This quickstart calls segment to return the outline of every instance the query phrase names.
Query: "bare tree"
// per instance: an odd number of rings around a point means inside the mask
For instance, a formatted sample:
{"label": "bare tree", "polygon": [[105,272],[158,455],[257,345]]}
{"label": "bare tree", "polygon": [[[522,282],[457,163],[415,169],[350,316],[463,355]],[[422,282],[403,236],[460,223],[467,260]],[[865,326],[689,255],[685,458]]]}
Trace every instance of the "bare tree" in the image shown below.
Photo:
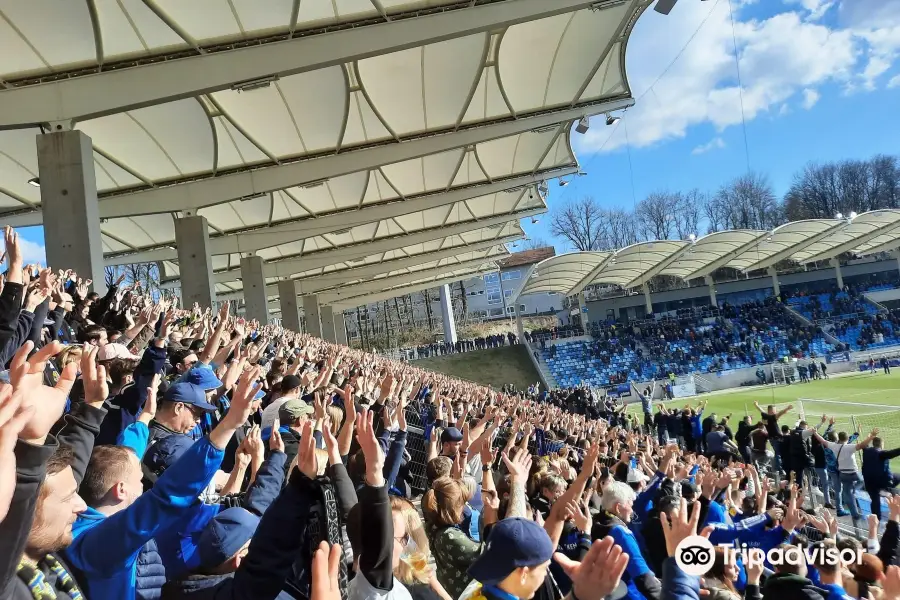
{"label": "bare tree", "polygon": [[664,191],[651,193],[636,206],[635,215],[646,238],[652,240],[665,240],[671,238],[674,221],[674,211],[676,206],[680,201],[680,194]]}
{"label": "bare tree", "polygon": [[756,173],[749,173],[736,178],[722,186],[717,192],[715,200],[722,215],[722,229],[771,229],[783,222],[783,211],[775,196],[767,177]]}
{"label": "bare tree", "polygon": [[677,237],[683,240],[688,239],[691,234],[699,235],[700,223],[702,219],[704,209],[707,204],[707,199],[706,195],[696,188],[684,193],[680,193],[676,194],[677,202],[674,206],[673,216],[675,229]]}
{"label": "bare tree", "polygon": [[867,161],[849,160],[830,163],[810,163],[794,176],[793,182],[785,197],[786,214],[792,219],[815,218],[833,218],[837,213],[848,214],[900,206],[900,168],[897,157],[878,155]]}
{"label": "bare tree", "polygon": [[550,215],[550,231],[553,236],[564,239],[568,242],[578,251],[599,250],[601,243],[604,211],[593,197],[586,196],[576,200],[571,200],[561,206]]}
{"label": "bare tree", "polygon": [[529,237],[523,241],[523,250],[534,250],[551,246],[547,241],[540,237]]}
{"label": "bare tree", "polygon": [[600,250],[617,250],[637,243],[641,238],[638,232],[638,223],[633,213],[619,208],[614,209],[609,209],[604,212],[604,235]]}

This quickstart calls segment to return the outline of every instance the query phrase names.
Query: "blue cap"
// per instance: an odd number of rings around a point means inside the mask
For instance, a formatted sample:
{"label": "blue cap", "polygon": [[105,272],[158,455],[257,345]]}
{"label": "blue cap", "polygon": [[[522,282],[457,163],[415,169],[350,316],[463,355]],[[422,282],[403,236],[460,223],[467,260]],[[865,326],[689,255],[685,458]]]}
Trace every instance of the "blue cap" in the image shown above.
{"label": "blue cap", "polygon": [[223,385],[223,382],[219,379],[208,365],[197,363],[186,375],[182,381],[194,384],[199,386],[205,390],[210,390],[217,389]]}
{"label": "blue cap", "polygon": [[257,528],[260,518],[242,507],[233,507],[222,511],[207,524],[199,538],[198,547],[201,569],[211,569],[217,567],[231,558],[250,540]]}
{"label": "blue cap", "polygon": [[441,443],[452,442],[462,442],[463,436],[459,429],[455,427],[447,427],[442,431],[440,441]]}
{"label": "blue cap", "polygon": [[550,560],[555,549],[549,536],[543,528],[533,521],[521,518],[507,518],[494,525],[482,554],[468,569],[469,576],[485,585],[497,585],[518,568],[538,566]]}
{"label": "blue cap", "polygon": [[164,395],[164,400],[171,402],[180,402],[186,404],[195,406],[206,411],[213,411],[217,409],[206,401],[206,393],[204,388],[193,383],[179,382],[168,387]]}
{"label": "blue cap", "polygon": [[[195,442],[190,436],[181,434],[173,434],[161,439],[157,442],[148,448],[143,458],[143,463],[150,472],[151,475],[158,476],[177,461]],[[155,478],[150,477],[151,480]]]}

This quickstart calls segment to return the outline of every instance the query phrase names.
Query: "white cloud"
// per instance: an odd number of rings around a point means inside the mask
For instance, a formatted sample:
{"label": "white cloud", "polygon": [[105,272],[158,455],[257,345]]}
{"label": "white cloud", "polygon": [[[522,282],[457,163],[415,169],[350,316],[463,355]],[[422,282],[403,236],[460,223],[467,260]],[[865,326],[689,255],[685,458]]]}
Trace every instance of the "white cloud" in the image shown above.
{"label": "white cloud", "polygon": [[724,140],[720,137],[716,137],[709,142],[705,144],[696,147],[691,151],[692,155],[697,155],[704,154],[713,150],[718,149],[722,149],[726,147]]}
{"label": "white cloud", "polygon": [[798,4],[809,13],[807,17],[810,20],[817,20],[822,18],[836,3],[832,0],[787,0],[787,4]]}
{"label": "white cloud", "polygon": [[20,236],[19,243],[23,258],[23,264],[35,264],[46,265],[46,250],[45,246],[40,244],[23,239]]}
{"label": "white cloud", "polygon": [[[900,2],[890,2],[890,14],[881,19],[885,26],[872,25],[862,12],[844,7],[859,1],[875,7],[878,0],[796,0],[789,10],[760,19],[747,18],[748,2],[731,2],[735,9],[735,28],[743,89],[743,116],[748,122],[762,115],[779,116],[785,114],[785,104],[799,96],[804,107],[818,102],[821,86],[836,84],[844,89],[883,87],[883,74],[896,62],[900,44]],[[647,10],[638,22],[629,42],[627,71],[637,104],[627,112],[628,141],[637,148],[685,137],[691,128],[708,122],[720,131],[742,123],[741,92],[738,83],[728,2],[679,3],[668,17]],[[625,145],[625,127],[610,129],[600,127],[573,138],[578,152],[612,151]],[[827,4],[841,26],[832,26],[810,19],[811,12],[827,11]],[[682,49],[681,55],[661,79],[656,79]],[[696,30],[693,40],[685,46]]]}
{"label": "white cloud", "polygon": [[888,88],[895,88],[900,87],[900,75],[895,75],[894,77],[890,79],[887,85]]}
{"label": "white cloud", "polygon": [[821,96],[820,96],[819,92],[814,89],[806,88],[808,89],[803,90],[803,108],[808,110],[812,108],[819,100]]}

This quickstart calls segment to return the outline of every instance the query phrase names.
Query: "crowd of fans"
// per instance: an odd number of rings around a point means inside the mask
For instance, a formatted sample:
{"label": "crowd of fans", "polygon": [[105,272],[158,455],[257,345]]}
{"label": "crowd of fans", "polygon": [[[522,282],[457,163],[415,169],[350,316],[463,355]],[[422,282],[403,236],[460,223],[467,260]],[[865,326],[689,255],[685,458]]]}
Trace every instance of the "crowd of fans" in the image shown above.
{"label": "crowd of fans", "polygon": [[[813,358],[821,357],[832,348],[823,338],[821,330],[816,325],[805,325],[791,315],[781,303],[770,297],[764,300],[755,300],[736,306],[725,302],[713,317],[706,309],[689,309],[680,311],[676,316],[654,317],[626,324],[610,323],[590,323],[588,329],[593,340],[572,342],[578,345],[576,351],[542,343],[542,353],[557,381],[577,380],[592,385],[612,385],[629,381],[659,379],[696,372],[710,373],[770,363],[786,357]],[[560,352],[579,359],[561,364],[555,360]]]}
{"label": "crowd of fans", "polygon": [[404,348],[399,351],[401,356],[406,360],[417,360],[432,357],[463,353],[493,348],[516,345],[519,337],[511,331],[504,334],[495,334],[459,340],[455,342],[447,341],[434,342],[429,344],[425,344],[412,348]]}
{"label": "crowd of fans", "polygon": [[[587,389],[503,393],[287,330],[232,317],[227,302],[217,311],[177,307],[173,301],[150,298],[117,282],[101,297],[74,273],[24,266],[16,233],[6,228],[7,267],[0,299],[0,346],[6,371],[0,386],[0,598],[18,600],[226,599],[405,600],[410,598],[515,600],[698,599],[703,596],[775,600],[799,593],[810,600],[848,598],[900,600],[900,571],[896,566],[900,536],[900,499],[893,498],[880,540],[877,520],[864,537],[870,552],[862,564],[810,561],[800,566],[744,563],[719,549],[705,580],[683,571],[675,558],[681,544],[697,535],[734,547],[860,547],[854,537],[842,535],[832,514],[802,507],[798,489],[780,475],[802,469],[791,448],[789,467],[773,466],[774,484],[750,462],[730,453],[727,431],[714,416],[703,443],[686,443],[687,430],[703,432],[702,406],[677,410],[659,405],[660,419],[652,414],[652,390],[640,391],[644,422],[612,398],[597,398]],[[420,418],[428,436],[426,483],[420,511],[414,502],[407,416]],[[778,416],[771,408],[760,416],[770,446],[779,451]],[[825,446],[837,455],[841,483],[854,452],[843,453],[841,434]],[[787,435],[805,444],[814,436],[803,423]],[[759,451],[760,434],[753,434],[751,452]]]}

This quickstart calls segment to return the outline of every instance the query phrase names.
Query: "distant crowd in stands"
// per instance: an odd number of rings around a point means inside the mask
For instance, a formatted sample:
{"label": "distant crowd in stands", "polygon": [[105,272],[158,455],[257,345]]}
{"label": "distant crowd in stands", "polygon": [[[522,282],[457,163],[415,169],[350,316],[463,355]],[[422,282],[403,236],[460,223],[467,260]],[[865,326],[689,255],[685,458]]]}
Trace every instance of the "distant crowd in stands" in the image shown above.
{"label": "distant crowd in stands", "polygon": [[518,336],[511,331],[504,334],[497,334],[461,340],[454,342],[446,341],[424,344],[414,348],[406,348],[401,350],[401,356],[407,360],[415,360],[438,356],[457,354],[480,350],[510,346],[518,344]]}

